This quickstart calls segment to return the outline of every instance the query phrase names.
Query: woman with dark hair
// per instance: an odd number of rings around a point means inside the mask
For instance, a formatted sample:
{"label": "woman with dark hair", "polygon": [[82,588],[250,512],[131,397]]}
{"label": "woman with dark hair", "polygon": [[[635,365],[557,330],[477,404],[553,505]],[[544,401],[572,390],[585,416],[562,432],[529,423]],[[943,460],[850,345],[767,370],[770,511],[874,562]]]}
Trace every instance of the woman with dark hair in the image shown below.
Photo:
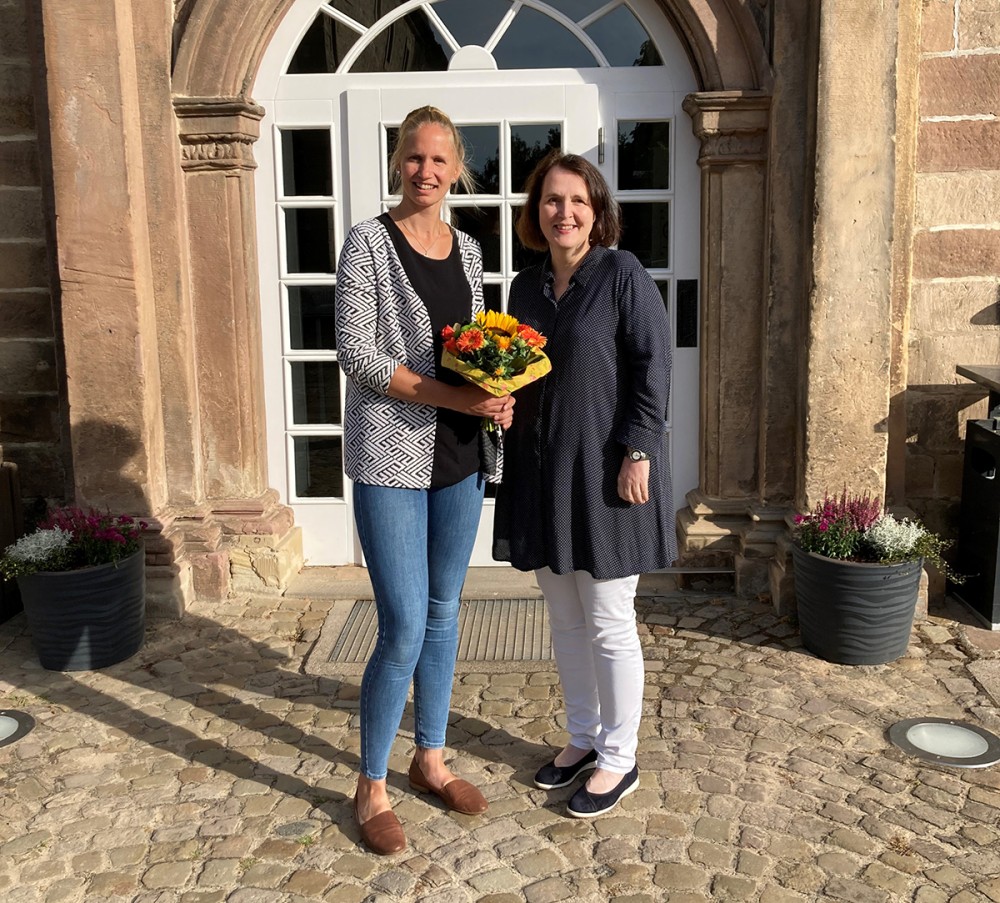
{"label": "woman with dark hair", "polygon": [[569,743],[535,775],[535,785],[545,790],[566,787],[584,772],[593,772],[567,803],[569,814],[587,819],[610,811],[640,784],[635,753],[645,680],[633,603],[640,573],[671,565],[677,554],[665,421],[670,389],[671,339],[664,303],[650,276],[631,252],[610,249],[621,236],[620,210],[598,170],[581,156],[553,153],[539,163],[528,182],[528,198],[516,226],[520,240],[529,248],[549,251],[545,262],[520,272],[510,286],[509,313],[546,335],[552,370],[546,379],[519,390],[518,415],[504,437],[504,474],[496,504],[493,555],[521,570],[533,570],[546,599],[554,651],[564,693]]}
{"label": "woman with dark hair", "polygon": [[362,679],[360,702],[360,770],[354,808],[364,844],[379,855],[399,852],[406,843],[402,827],[391,810],[386,784],[388,761],[412,680],[416,750],[407,775],[412,788],[437,795],[449,808],[469,815],[484,812],[488,802],[473,785],[454,776],[445,763],[443,753],[457,648],[459,600],[480,519],[484,487],[478,440],[484,416],[504,428],[511,423],[513,398],[496,398],[441,366],[441,329],[484,310],[481,249],[471,237],[451,228],[442,218],[442,205],[452,184],[467,177],[462,137],[445,113],[429,105],[410,112],[402,124],[390,166],[393,182],[403,195],[395,209],[352,227],[340,254],[336,287],[336,330],[339,361],[347,377],[344,442],[347,475],[353,480],[354,514],[374,593],[379,628],[376,645]]}

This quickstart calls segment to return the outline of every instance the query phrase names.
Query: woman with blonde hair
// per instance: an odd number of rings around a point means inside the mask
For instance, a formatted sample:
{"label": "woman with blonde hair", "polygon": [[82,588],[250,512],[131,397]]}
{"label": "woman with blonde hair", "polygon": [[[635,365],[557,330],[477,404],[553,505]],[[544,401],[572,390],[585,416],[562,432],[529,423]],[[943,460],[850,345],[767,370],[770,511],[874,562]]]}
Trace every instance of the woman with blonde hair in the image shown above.
{"label": "woman with blonde hair", "polygon": [[391,808],[386,785],[388,761],[412,681],[416,750],[408,772],[411,787],[436,795],[451,809],[471,815],[485,811],[488,802],[475,787],[450,772],[443,755],[457,645],[459,600],[477,531],[484,491],[478,438],[484,416],[504,428],[511,423],[513,397],[496,398],[441,366],[441,328],[468,319],[483,309],[481,248],[471,237],[450,227],[441,217],[445,198],[454,183],[467,177],[462,138],[449,117],[429,105],[410,112],[402,124],[389,168],[402,200],[391,211],[353,226],[341,250],[336,283],[336,325],[338,358],[347,378],[345,421],[345,470],[354,483],[354,515],[374,591],[378,620],[378,638],[362,680],[360,703],[360,773],[353,807],[365,845],[375,853],[390,854],[406,848],[405,834]]}

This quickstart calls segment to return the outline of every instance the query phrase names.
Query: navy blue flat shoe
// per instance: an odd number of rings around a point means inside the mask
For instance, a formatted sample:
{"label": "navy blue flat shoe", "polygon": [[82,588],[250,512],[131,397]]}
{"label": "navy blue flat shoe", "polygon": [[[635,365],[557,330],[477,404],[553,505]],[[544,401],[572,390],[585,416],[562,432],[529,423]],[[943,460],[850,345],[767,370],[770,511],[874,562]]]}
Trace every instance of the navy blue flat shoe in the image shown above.
{"label": "navy blue flat shoe", "polygon": [[549,790],[561,788],[569,785],[582,773],[596,768],[597,756],[596,750],[591,750],[583,758],[573,765],[561,767],[556,765],[554,760],[541,768],[534,777],[534,785],[541,789]]}
{"label": "navy blue flat shoe", "polygon": [[630,772],[622,777],[621,781],[612,790],[602,794],[596,794],[587,790],[586,786],[581,787],[571,798],[567,808],[570,815],[577,818],[593,818],[604,814],[615,808],[621,799],[638,789],[639,785],[639,773],[636,765]]}

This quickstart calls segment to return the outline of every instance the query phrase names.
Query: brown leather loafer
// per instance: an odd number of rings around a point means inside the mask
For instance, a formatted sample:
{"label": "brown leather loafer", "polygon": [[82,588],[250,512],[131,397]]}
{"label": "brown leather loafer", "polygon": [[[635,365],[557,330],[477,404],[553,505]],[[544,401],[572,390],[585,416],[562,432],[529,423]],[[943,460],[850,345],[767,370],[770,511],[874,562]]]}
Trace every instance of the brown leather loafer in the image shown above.
{"label": "brown leather loafer", "polygon": [[410,765],[408,773],[410,786],[415,790],[436,795],[445,803],[448,808],[461,814],[474,815],[480,814],[486,811],[488,807],[488,802],[478,789],[468,782],[457,778],[450,781],[440,789],[435,789],[430,786],[414,758]]}
{"label": "brown leather loafer", "polygon": [[379,855],[389,855],[402,851],[406,846],[406,839],[402,827],[395,814],[390,809],[374,816],[362,824],[358,813],[356,797],[354,803],[354,815],[359,826],[362,840],[365,845],[370,851]]}

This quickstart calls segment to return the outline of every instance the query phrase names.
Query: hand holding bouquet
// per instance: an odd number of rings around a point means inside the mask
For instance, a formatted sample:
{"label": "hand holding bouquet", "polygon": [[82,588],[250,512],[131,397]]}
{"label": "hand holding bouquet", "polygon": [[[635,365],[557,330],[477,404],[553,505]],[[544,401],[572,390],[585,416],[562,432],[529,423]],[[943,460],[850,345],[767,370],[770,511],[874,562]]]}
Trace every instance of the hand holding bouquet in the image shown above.
{"label": "hand holding bouquet", "polygon": [[546,343],[546,338],[531,327],[506,314],[495,311],[480,312],[472,322],[445,327],[442,331],[444,342],[441,365],[462,375],[465,379],[497,397],[509,394],[547,374],[551,369],[551,363],[542,350]]}

